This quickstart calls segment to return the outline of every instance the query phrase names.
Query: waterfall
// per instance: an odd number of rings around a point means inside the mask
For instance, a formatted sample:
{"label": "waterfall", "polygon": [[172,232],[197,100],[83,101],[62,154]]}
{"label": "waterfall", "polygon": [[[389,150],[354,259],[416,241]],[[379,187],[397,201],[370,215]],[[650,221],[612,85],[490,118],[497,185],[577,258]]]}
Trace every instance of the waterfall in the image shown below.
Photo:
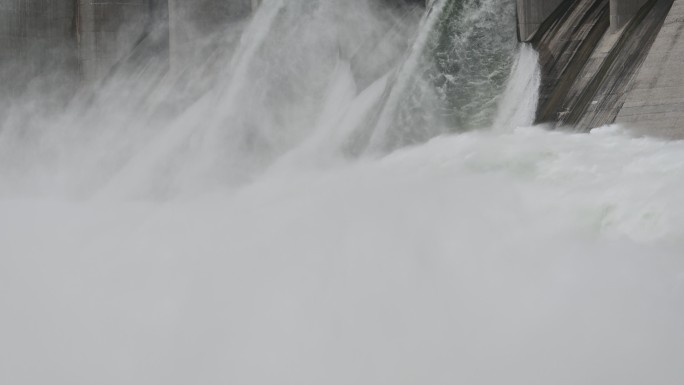
{"label": "waterfall", "polygon": [[520,46],[520,48],[510,74],[505,90],[501,96],[493,126],[496,129],[507,129],[524,126],[530,126],[534,123],[537,106],[541,76],[537,52],[533,48],[526,44]]}
{"label": "waterfall", "polygon": [[407,58],[399,69],[395,80],[390,89],[385,103],[380,113],[379,120],[371,137],[370,142],[371,148],[382,146],[379,142],[383,141],[394,120],[400,102],[405,96],[407,90],[420,64],[421,59],[423,59],[430,35],[434,32],[435,27],[438,25],[445,7],[448,2],[447,0],[440,0],[435,3],[430,4],[430,6],[419,31],[419,34],[409,52]]}
{"label": "waterfall", "polygon": [[188,68],[170,73],[116,73],[98,88],[56,105],[37,92],[0,109],[0,371],[0,383],[16,385],[227,384],[244,385],[359,384],[602,385],[681,384],[684,380],[684,205],[684,142],[634,138],[617,126],[603,127],[585,135],[532,127],[540,81],[537,51],[516,41],[513,0],[436,0],[424,15],[414,2],[379,0],[263,0],[258,12],[243,24],[229,25],[222,37],[194,36],[194,50],[213,54],[187,58]]}
{"label": "waterfall", "polygon": [[[514,8],[510,0],[446,0],[432,3],[422,20],[412,5],[381,6],[362,0],[337,3],[327,0],[265,1],[240,34],[237,45],[231,55],[216,54],[207,66],[199,56],[195,67],[190,58],[180,81],[170,75],[162,86],[134,84],[121,73],[92,101],[75,103],[55,121],[49,116],[38,115],[29,123],[43,147],[24,141],[26,134],[18,134],[11,151],[20,157],[27,151],[39,151],[41,155],[21,159],[30,172],[37,172],[42,184],[53,185],[65,194],[112,199],[127,197],[169,197],[194,194],[207,188],[233,188],[247,182],[277,164],[296,157],[302,162],[322,163],[366,153],[382,154],[405,145],[424,142],[441,134],[491,127],[515,57]],[[173,82],[203,84],[203,94],[183,96],[184,90]],[[221,48],[221,43],[197,40],[198,44]],[[221,66],[220,60],[226,60],[218,74],[206,73]],[[68,136],[83,145],[74,150]],[[62,174],[53,168],[81,171]],[[13,112],[22,120],[27,116],[18,110]],[[39,133],[50,126],[49,132]]]}
{"label": "waterfall", "polygon": [[413,143],[419,143],[440,134],[489,127],[492,123],[498,104],[498,98],[504,89],[515,54],[517,42],[515,35],[515,11],[513,2],[497,0],[453,0],[435,2],[427,16],[420,34],[393,84],[371,139],[371,149],[394,148]]}

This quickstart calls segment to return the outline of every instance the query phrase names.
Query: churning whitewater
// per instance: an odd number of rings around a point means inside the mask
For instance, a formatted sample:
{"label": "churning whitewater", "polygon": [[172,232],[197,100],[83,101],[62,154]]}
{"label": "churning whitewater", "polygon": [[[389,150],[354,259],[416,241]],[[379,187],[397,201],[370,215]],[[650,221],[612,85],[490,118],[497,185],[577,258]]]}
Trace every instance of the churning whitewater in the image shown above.
{"label": "churning whitewater", "polygon": [[160,75],[148,67],[136,74],[120,73],[62,106],[30,93],[0,111],[0,384],[255,384],[358,384],[605,385],[682,384],[684,375],[684,143],[635,137],[618,126],[599,128],[588,134],[549,131],[532,125],[540,80],[536,52],[514,40],[514,4],[506,0],[436,0],[425,16],[419,7],[358,0],[266,0],[247,25],[233,25],[206,42],[215,54]]}

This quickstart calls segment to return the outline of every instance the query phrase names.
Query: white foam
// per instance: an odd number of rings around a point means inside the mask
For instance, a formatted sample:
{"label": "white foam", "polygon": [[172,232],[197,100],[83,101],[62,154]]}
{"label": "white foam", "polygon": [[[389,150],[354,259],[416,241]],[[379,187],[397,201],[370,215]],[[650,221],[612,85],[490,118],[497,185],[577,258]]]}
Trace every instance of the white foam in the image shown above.
{"label": "white foam", "polygon": [[[547,131],[531,126],[539,78],[535,53],[523,46],[504,95],[494,129],[442,137],[372,159],[352,159],[346,148],[364,130],[383,99],[391,75],[378,76],[367,88],[358,90],[353,66],[347,58],[329,57],[331,42],[341,35],[352,41],[383,31],[372,22],[347,28],[346,22],[370,16],[370,12],[351,13],[348,3],[330,1],[284,27],[277,22],[287,7],[265,8],[249,28],[255,39],[236,57],[239,81],[227,107],[212,98],[226,89],[223,83],[192,103],[155,104],[144,98],[128,100],[126,90],[102,91],[107,103],[76,106],[55,118],[32,111],[15,111],[0,133],[0,382],[10,384],[179,384],[478,384],[482,385],[681,384],[684,379],[684,205],[684,143],[632,138],[615,126],[595,130],[589,135]],[[241,124],[247,135],[208,140],[207,131]],[[290,61],[257,60],[260,54]],[[291,28],[307,33],[280,36]],[[261,75],[243,82],[251,70]],[[281,38],[290,45],[266,44]]]}
{"label": "white foam", "polygon": [[509,129],[512,127],[525,127],[533,124],[535,119],[541,80],[540,66],[538,60],[538,54],[530,45],[522,44],[511,71],[506,89],[502,95],[501,94],[497,115],[493,125],[495,129]]}
{"label": "white foam", "polygon": [[70,203],[58,201],[4,200],[0,203],[0,301],[3,307],[0,368],[6,381],[13,384],[134,383],[344,384],[359,383],[599,384],[604,383],[642,384],[645,378],[660,384],[675,384],[683,379],[684,335],[683,289],[684,211],[679,201],[684,191],[684,144],[631,139],[619,132],[597,136],[551,133],[538,129],[520,129],[506,134],[476,133],[444,138],[376,160],[355,161],[319,170],[282,168],[233,193],[182,202],[152,203]]}

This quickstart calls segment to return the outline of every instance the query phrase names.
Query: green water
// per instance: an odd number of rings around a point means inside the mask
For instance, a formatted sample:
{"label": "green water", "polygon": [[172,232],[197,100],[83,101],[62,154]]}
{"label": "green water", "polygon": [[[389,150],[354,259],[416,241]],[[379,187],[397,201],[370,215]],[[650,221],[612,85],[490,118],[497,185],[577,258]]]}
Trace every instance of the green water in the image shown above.
{"label": "green water", "polygon": [[515,28],[515,2],[511,0],[448,0],[443,9],[432,9],[441,14],[424,47],[417,67],[399,105],[388,140],[391,146],[406,144],[406,141],[417,143],[441,133],[466,131],[491,126],[498,101],[509,75],[518,43]]}

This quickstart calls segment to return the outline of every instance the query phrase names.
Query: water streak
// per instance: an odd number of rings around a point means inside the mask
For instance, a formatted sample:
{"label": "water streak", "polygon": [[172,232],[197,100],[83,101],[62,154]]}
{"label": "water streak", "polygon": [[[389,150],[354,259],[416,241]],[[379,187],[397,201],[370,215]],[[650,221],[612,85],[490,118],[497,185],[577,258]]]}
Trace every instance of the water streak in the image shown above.
{"label": "water streak", "polygon": [[[512,0],[442,1],[416,32],[412,8],[398,10],[360,0],[267,1],[248,26],[237,54],[216,55],[225,68],[208,76],[201,62],[180,77],[167,76],[164,84],[140,84],[120,73],[96,94],[81,95],[67,108],[43,111],[41,99],[9,110],[0,129],[0,382],[14,385],[227,384],[245,385],[356,384],[606,385],[681,384],[684,380],[684,205],[684,143],[632,137],[618,127],[605,127],[586,134],[551,132],[528,126],[534,114],[539,82],[537,55],[529,46],[518,46],[499,24],[511,16]],[[358,158],[372,134],[375,156]],[[364,62],[357,52],[372,52],[382,57]],[[416,40],[397,42],[396,36],[418,36]],[[187,92],[184,81],[203,85]]]}

